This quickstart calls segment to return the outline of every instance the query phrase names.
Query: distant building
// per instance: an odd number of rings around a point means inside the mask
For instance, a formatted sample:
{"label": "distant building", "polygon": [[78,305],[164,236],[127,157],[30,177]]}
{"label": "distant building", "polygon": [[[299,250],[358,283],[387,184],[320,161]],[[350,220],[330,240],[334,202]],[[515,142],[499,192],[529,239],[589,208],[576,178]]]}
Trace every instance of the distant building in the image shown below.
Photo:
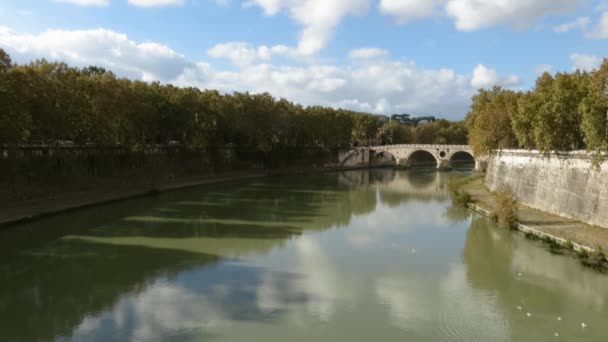
{"label": "distant building", "polygon": [[420,124],[424,124],[431,123],[436,121],[436,118],[433,116],[417,117],[413,117],[412,118],[410,114],[395,114],[391,116],[391,121],[396,121],[402,124],[411,126],[415,127],[419,125]]}
{"label": "distant building", "polygon": [[378,115],[378,119],[381,124],[384,124],[391,121],[391,118],[387,116],[383,115]]}

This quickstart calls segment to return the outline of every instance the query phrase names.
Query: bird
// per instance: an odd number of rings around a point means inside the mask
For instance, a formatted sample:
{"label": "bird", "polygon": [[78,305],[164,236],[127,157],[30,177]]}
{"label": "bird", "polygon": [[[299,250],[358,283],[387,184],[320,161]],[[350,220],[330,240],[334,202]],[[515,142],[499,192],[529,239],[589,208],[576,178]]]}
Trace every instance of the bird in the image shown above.
{"label": "bird", "polygon": [[587,327],[587,324],[583,322],[582,321],[581,326],[583,329]]}
{"label": "bird", "polygon": [[559,337],[559,333],[555,332],[554,335],[555,337]]}
{"label": "bird", "polygon": [[557,317],[557,320],[560,321],[562,320],[562,317]]}
{"label": "bird", "polygon": [[533,316],[532,315],[532,314],[528,312],[528,313],[525,314],[529,317]]}

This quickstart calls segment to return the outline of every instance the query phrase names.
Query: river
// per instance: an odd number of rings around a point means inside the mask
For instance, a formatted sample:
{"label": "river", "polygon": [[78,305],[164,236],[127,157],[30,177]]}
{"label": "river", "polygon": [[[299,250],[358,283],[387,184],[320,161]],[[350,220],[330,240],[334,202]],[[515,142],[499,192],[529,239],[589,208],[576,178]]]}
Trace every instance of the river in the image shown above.
{"label": "river", "polygon": [[552,255],[537,243],[498,227],[493,221],[452,204],[445,185],[450,178],[466,175],[460,172],[449,173],[397,171],[387,169],[306,176],[269,178],[200,187],[62,214],[0,232],[0,341],[386,341],[606,341],[608,330],[608,277],[581,267],[575,258]]}

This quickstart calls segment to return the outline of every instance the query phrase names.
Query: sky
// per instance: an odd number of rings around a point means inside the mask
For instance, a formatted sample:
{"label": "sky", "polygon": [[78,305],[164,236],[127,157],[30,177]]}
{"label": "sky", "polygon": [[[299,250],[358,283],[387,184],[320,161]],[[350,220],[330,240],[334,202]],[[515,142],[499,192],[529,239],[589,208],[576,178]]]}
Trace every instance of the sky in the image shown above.
{"label": "sky", "polygon": [[81,67],[95,64],[111,70],[121,77],[231,92],[269,93],[305,105],[322,105],[380,114],[408,113],[417,116],[433,115],[452,120],[462,120],[469,109],[471,98],[478,89],[499,85],[511,89],[526,90],[532,88],[538,75],[545,71],[553,73],[595,69],[608,54],[608,0],[0,0],[0,47],[7,51],[18,64],[42,58]]}

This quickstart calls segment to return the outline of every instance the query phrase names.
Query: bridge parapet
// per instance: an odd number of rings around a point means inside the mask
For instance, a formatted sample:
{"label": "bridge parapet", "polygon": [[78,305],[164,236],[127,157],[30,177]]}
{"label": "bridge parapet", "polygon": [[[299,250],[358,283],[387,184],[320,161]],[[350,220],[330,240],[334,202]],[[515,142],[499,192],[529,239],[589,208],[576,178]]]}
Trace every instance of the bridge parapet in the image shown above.
{"label": "bridge parapet", "polygon": [[416,148],[425,149],[440,148],[455,149],[472,150],[471,145],[453,145],[431,144],[400,144],[396,145],[371,146],[370,145],[369,149],[374,150],[393,149],[404,148]]}

